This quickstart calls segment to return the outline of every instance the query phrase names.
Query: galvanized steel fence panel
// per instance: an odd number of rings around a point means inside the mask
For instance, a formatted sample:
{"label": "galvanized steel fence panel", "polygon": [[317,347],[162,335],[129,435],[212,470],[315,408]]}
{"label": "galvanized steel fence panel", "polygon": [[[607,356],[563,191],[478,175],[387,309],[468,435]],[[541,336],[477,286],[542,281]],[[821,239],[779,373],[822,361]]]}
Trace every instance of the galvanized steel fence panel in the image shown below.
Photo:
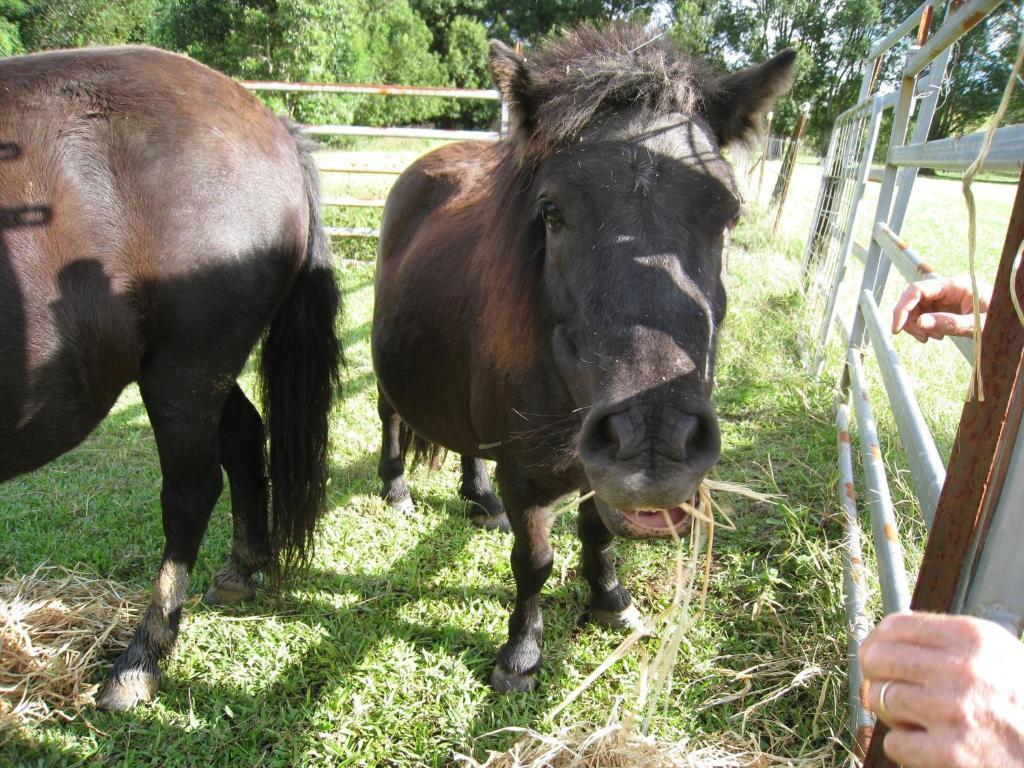
{"label": "galvanized steel fence panel", "polygon": [[[874,353],[913,480],[914,490],[929,530],[944,487],[946,471],[878,307],[892,263],[905,280],[941,279],[899,236],[919,167],[964,170],[978,156],[983,134],[931,142],[926,140],[944,76],[950,46],[1000,4],[1000,0],[971,0],[948,11],[942,25],[930,40],[920,39],[907,55],[900,88],[895,93],[871,96],[878,57],[931,17],[928,1],[870,50],[858,103],[837,118],[815,217],[805,250],[802,274],[809,304],[819,308],[809,329],[822,343],[814,352],[820,356],[836,319],[837,299],[851,253],[865,263],[849,331],[837,405],[839,493],[844,521],[844,584],[849,631],[850,723],[859,755],[863,755],[874,721],[863,705],[861,671],[855,655],[871,624],[866,615],[860,531],[849,425],[852,406],[860,442],[864,492],[869,511],[884,612],[904,610],[911,604],[907,576],[862,361],[868,350]],[[1020,556],[1024,527],[1024,436],[1017,435],[1006,483],[987,541],[978,541],[977,566],[961,588],[961,608],[976,611],[981,606],[1018,634],[1024,625],[1024,557]],[[870,162],[875,136],[850,143],[851,126],[868,114],[875,116],[894,107],[893,125],[868,247],[852,243],[852,231],[865,180],[871,176]],[[1020,170],[1024,161],[1024,125],[998,129],[985,169]],[[845,172],[842,183],[852,190],[853,211],[844,197],[830,215],[845,214],[837,235],[819,221],[829,214],[826,185]],[[973,344],[964,338],[955,341],[967,360],[973,360]],[[912,137],[907,140],[915,99],[920,103]],[[823,233],[830,237],[829,248],[815,250]],[[856,184],[847,171],[857,161]]]}

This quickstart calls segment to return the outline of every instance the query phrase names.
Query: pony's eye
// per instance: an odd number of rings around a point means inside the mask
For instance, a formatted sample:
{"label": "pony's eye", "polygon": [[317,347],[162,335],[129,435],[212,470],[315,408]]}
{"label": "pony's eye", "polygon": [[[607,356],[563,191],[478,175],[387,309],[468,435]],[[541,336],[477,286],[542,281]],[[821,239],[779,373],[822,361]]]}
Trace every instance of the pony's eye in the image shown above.
{"label": "pony's eye", "polygon": [[549,230],[557,230],[563,223],[563,218],[561,213],[556,204],[549,200],[543,200],[540,204],[540,211],[546,225]]}

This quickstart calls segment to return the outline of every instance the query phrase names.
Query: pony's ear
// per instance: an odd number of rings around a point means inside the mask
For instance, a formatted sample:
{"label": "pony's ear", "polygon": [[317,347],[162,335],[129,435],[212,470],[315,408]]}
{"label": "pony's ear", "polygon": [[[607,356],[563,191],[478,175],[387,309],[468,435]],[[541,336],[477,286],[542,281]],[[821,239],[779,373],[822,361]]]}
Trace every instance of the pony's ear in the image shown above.
{"label": "pony's ear", "polygon": [[770,110],[775,101],[789,89],[795,76],[796,51],[788,49],[761,64],[720,77],[705,86],[702,101],[702,108],[722,147],[739,143],[749,143],[762,132],[762,116]]}
{"label": "pony's ear", "polygon": [[531,78],[526,65],[526,59],[514,50],[498,40],[490,40],[489,65],[495,84],[508,105],[512,133],[521,128],[530,131],[532,123],[533,103],[530,95],[531,87]]}

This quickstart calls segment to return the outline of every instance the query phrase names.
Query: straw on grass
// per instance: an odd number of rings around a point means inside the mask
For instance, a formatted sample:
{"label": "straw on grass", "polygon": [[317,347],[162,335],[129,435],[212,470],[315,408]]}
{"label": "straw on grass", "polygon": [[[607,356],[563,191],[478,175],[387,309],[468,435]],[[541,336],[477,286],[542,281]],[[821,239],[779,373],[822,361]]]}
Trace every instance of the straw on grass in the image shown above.
{"label": "straw on grass", "polygon": [[115,582],[64,569],[40,567],[27,576],[5,576],[0,582],[0,744],[26,724],[58,718],[71,721],[94,702],[99,685],[91,682],[106,656],[127,647],[144,604],[144,597]]}

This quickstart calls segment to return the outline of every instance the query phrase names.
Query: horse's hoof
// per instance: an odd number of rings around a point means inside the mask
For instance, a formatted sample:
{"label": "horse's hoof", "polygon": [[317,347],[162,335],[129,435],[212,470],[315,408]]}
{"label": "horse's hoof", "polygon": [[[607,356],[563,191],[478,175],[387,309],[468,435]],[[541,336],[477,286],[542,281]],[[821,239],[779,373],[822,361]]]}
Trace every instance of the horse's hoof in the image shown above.
{"label": "horse's hoof", "polygon": [[123,711],[131,709],[141,703],[152,700],[156,695],[159,688],[159,676],[139,670],[125,672],[108,681],[97,703],[97,709],[109,711]]}
{"label": "horse's hoof", "polygon": [[469,516],[471,523],[476,527],[484,530],[491,531],[496,530],[502,533],[509,533],[511,530],[508,518],[504,511],[491,515],[479,507],[474,507]]}
{"label": "horse's hoof", "polygon": [[414,504],[410,496],[407,495],[396,500],[385,499],[388,505],[393,511],[403,515],[411,514],[415,508]]}
{"label": "horse's hoof", "polygon": [[208,604],[225,606],[235,604],[252,599],[256,593],[255,585],[251,578],[232,573],[226,573],[222,571],[215,576],[213,581],[204,596],[203,601]]}
{"label": "horse's hoof", "polygon": [[591,609],[590,614],[591,620],[597,625],[612,629],[627,629],[631,631],[639,631],[646,635],[652,634],[651,628],[635,605],[631,604],[621,611],[614,611],[599,609]]}
{"label": "horse's hoof", "polygon": [[533,690],[538,686],[537,674],[517,674],[503,669],[500,664],[495,666],[491,675],[490,684],[493,690],[499,693],[525,693]]}

